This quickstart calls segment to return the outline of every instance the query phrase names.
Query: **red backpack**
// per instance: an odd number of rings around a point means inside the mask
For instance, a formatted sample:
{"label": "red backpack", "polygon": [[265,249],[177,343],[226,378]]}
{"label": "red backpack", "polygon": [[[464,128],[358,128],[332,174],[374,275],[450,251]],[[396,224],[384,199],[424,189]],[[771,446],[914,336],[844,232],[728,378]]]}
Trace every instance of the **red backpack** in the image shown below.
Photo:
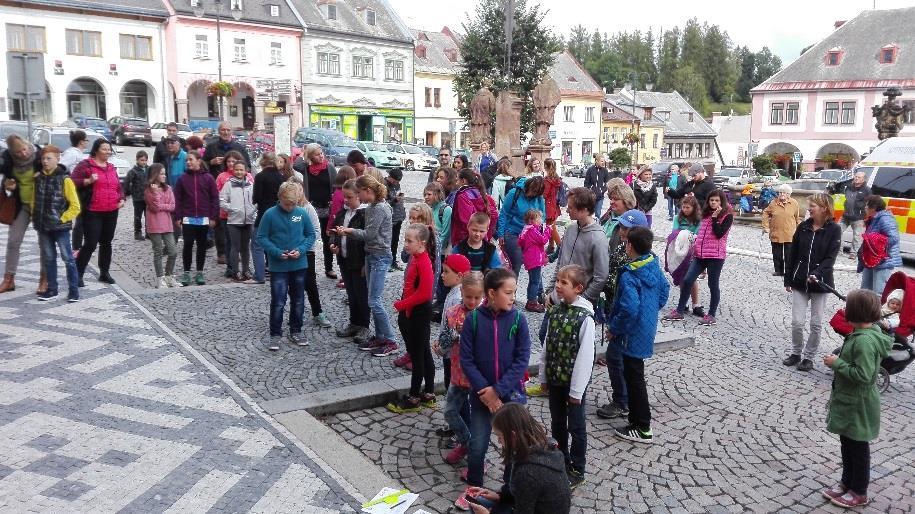
{"label": "red backpack", "polygon": [[860,253],[864,266],[868,268],[873,268],[883,262],[887,257],[887,253],[888,239],[886,235],[876,232],[864,233]]}

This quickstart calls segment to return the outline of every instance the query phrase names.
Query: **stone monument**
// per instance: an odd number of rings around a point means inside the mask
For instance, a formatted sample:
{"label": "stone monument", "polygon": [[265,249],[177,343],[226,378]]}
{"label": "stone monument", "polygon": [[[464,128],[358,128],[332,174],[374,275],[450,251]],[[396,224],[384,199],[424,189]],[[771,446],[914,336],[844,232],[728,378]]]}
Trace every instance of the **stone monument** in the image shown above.
{"label": "stone monument", "polygon": [[470,104],[470,147],[472,151],[472,163],[478,163],[480,156],[480,145],[485,141],[490,141],[492,133],[492,115],[496,106],[496,100],[494,94],[485,86],[480,88],[474,96]]}
{"label": "stone monument", "polygon": [[521,110],[523,106],[522,100],[516,95],[508,91],[502,91],[498,94],[496,108],[496,126],[494,152],[498,159],[507,155],[512,161],[512,169],[516,175],[523,174],[524,166],[524,150],[521,146],[520,138]]}
{"label": "stone monument", "polygon": [[533,136],[528,146],[528,150],[533,158],[537,158],[541,163],[549,157],[553,146],[549,134],[549,129],[554,121],[555,110],[561,100],[561,95],[557,84],[552,78],[548,77],[533,90],[533,102],[535,110],[535,126]]}
{"label": "stone monument", "polygon": [[882,95],[887,98],[883,105],[871,107],[873,115],[876,119],[875,127],[878,132],[878,139],[883,140],[898,136],[900,131],[903,127],[906,114],[910,111],[910,107],[896,101],[896,98],[903,94],[898,87],[890,87]]}

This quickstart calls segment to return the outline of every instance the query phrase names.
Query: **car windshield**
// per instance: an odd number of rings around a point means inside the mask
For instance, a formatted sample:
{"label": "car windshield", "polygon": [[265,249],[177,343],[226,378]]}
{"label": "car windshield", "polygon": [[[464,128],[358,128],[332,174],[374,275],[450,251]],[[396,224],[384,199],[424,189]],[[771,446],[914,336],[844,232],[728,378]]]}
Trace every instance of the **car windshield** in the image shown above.
{"label": "car windshield", "polygon": [[834,180],[838,180],[842,179],[845,173],[841,170],[822,170],[819,174],[819,178],[823,179]]}
{"label": "car windshield", "polygon": [[733,168],[724,168],[719,171],[717,175],[725,177],[740,177],[742,174],[742,170]]}
{"label": "car windshield", "polygon": [[[68,133],[55,133],[50,136],[50,143],[59,148],[64,149],[71,147],[69,135]],[[83,154],[88,155],[94,142],[102,136],[95,134],[87,134],[86,138],[88,143],[83,150]]]}
{"label": "car windshield", "polygon": [[365,147],[366,151],[387,151],[385,147],[379,144],[370,142],[361,142],[361,144]]}
{"label": "car windshield", "polygon": [[423,154],[426,153],[422,151],[419,147],[412,145],[403,145],[404,150],[408,153],[413,154]]}
{"label": "car windshield", "polygon": [[86,126],[89,127],[96,127],[107,128],[107,124],[104,120],[98,119],[86,119]]}
{"label": "car windshield", "polygon": [[19,135],[25,138],[28,138],[28,129],[27,125],[23,124],[13,123],[6,124],[0,125],[0,138],[4,139],[10,135],[15,134]]}
{"label": "car windshield", "polygon": [[430,146],[428,147],[423,147],[423,149],[429,156],[434,157],[438,157],[438,155],[439,149],[435,147]]}
{"label": "car windshield", "polygon": [[191,130],[189,126],[185,124],[176,124],[178,130],[181,131],[187,132],[191,132]]}
{"label": "car windshield", "polygon": [[355,141],[347,137],[338,137],[330,139],[330,146],[338,148],[342,148],[353,149],[357,148]]}

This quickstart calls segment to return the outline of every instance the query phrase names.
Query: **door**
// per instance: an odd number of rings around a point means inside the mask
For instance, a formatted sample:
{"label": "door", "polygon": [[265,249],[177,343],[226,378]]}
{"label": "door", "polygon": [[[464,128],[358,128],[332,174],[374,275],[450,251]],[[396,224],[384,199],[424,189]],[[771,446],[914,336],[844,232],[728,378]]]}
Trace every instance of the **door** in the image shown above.
{"label": "door", "polygon": [[243,127],[247,130],[252,130],[254,127],[256,119],[254,100],[252,97],[248,96],[242,99],[242,117]]}
{"label": "door", "polygon": [[372,116],[358,116],[358,139],[362,141],[373,141],[372,122]]}

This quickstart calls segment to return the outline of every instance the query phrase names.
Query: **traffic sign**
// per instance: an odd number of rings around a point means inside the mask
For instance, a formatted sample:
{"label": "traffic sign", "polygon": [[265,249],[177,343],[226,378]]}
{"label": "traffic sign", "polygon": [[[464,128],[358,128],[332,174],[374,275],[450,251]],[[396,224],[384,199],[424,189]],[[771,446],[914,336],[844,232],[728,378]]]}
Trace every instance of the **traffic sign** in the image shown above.
{"label": "traffic sign", "polygon": [[796,163],[800,163],[802,160],[802,154],[799,152],[794,152],[793,155],[793,162]]}

